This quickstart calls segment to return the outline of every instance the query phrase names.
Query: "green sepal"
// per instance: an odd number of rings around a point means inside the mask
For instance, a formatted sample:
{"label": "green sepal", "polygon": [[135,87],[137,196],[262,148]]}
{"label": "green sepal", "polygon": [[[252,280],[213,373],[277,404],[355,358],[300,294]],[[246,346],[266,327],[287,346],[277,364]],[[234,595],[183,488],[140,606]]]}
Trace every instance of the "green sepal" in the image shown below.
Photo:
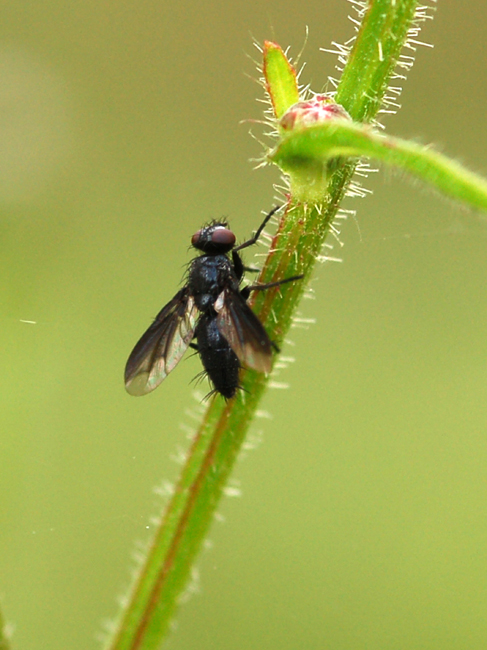
{"label": "green sepal", "polygon": [[266,84],[266,88],[273,106],[274,114],[277,119],[281,118],[288,108],[299,101],[299,95],[296,72],[280,46],[270,41],[265,41],[263,49],[263,71]]}

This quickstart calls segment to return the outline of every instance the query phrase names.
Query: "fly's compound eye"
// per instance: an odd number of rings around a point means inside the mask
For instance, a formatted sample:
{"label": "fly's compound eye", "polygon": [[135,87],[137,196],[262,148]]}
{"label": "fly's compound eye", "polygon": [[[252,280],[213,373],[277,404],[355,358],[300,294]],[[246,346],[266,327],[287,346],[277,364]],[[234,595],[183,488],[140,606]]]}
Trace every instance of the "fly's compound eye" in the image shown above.
{"label": "fly's compound eye", "polygon": [[224,227],[217,227],[211,234],[210,241],[211,239],[211,243],[219,247],[226,248],[231,248],[235,245],[236,237],[232,231]]}
{"label": "fly's compound eye", "polygon": [[191,242],[192,246],[196,248],[199,248],[199,243],[200,245],[201,241],[203,230],[198,230],[192,237]]}
{"label": "fly's compound eye", "polygon": [[236,238],[233,232],[223,225],[211,225],[196,232],[191,239],[192,246],[208,254],[217,254],[229,252],[235,246]]}

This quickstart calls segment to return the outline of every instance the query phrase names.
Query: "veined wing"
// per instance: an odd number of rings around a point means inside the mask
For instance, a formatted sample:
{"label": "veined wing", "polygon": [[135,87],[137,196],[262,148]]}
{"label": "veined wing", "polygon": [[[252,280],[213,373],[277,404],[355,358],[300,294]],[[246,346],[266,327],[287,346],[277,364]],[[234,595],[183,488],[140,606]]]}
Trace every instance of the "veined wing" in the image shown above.
{"label": "veined wing", "polygon": [[187,287],[183,287],[176,295],[159,313],[152,324],[142,336],[134,348],[128,359],[125,370],[125,387],[129,394],[136,396],[140,396],[148,393],[155,389],[175,367],[182,357],[193,337],[199,311],[196,307]]}
{"label": "veined wing", "polygon": [[214,309],[217,313],[217,327],[239,359],[243,364],[257,371],[270,373],[272,364],[272,344],[263,326],[240,293],[227,288],[219,296],[214,305]]}

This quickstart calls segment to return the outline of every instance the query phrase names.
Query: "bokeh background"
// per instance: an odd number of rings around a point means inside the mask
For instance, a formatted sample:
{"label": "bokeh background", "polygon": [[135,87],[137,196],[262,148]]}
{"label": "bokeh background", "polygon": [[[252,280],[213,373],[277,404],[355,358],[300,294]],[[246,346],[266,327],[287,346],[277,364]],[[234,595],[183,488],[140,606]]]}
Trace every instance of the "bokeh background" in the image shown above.
{"label": "bokeh background", "polygon": [[[309,25],[303,79],[319,92],[336,65],[335,56],[318,51],[353,35],[346,0],[308,3],[201,0],[40,2],[4,3],[0,28],[0,186],[1,284],[0,589],[3,612],[16,629],[13,646],[25,650],[95,649],[103,620],[112,618],[129,579],[135,541],[147,539],[162,501],[152,489],[175,479],[195,403],[190,379],[200,370],[198,359],[185,360],[157,392],[141,400],[125,395],[121,376],[127,355],[152,318],[180,285],[191,234],[207,219],[227,215],[240,240],[247,236],[274,202],[275,169],[254,170],[249,160],[262,152],[241,120],[261,118],[261,90],[249,77],[255,77],[253,40],[275,39],[297,56]],[[344,205],[358,214],[346,224],[332,254],[343,260],[318,266],[313,282],[316,300],[302,303],[302,317],[317,321],[307,329],[293,329],[285,353],[297,361],[278,377],[292,388],[269,391],[261,407],[270,416],[256,421],[250,434],[258,449],[245,454],[233,477],[243,496],[225,500],[210,535],[211,547],[200,556],[196,594],[182,608],[167,646],[170,650],[251,649],[484,649],[487,644],[487,368],[486,221],[402,177],[383,170],[365,182],[374,195]],[[421,37],[436,48],[421,47],[402,97],[403,110],[385,121],[391,133],[432,143],[485,174],[486,4],[481,0],[459,3],[440,0],[435,21],[427,23]]]}

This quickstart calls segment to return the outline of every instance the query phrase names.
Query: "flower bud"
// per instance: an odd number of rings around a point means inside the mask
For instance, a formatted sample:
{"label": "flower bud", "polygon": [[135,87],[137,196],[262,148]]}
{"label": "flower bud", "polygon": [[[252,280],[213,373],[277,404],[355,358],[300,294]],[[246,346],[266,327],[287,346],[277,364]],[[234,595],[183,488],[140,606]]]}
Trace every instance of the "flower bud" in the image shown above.
{"label": "flower bud", "polygon": [[290,131],[297,128],[309,126],[332,119],[343,119],[352,120],[347,111],[340,105],[335,102],[331,97],[324,94],[316,94],[309,100],[299,102],[291,106],[282,117],[279,122],[280,127],[285,131]]}

